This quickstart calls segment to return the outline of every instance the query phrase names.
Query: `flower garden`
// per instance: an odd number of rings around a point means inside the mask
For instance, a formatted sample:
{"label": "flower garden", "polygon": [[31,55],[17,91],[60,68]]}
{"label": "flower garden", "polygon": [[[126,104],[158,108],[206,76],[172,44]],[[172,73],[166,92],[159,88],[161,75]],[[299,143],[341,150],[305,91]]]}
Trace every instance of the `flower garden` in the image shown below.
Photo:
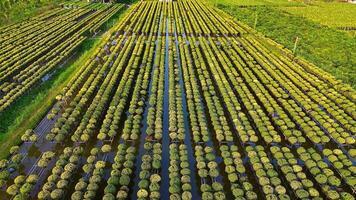
{"label": "flower garden", "polygon": [[[288,50],[276,48],[277,44],[271,40],[257,36],[251,29],[220,10],[196,0],[180,0],[172,2],[147,1],[133,4],[126,15],[114,26],[110,36],[103,38],[103,42],[58,95],[55,104],[37,126],[25,132],[21,138],[22,143],[9,149],[9,158],[0,161],[0,196],[4,199],[141,199],[170,199],[174,200],[203,199],[337,199],[354,200],[356,193],[356,136],[356,93],[340,81],[307,61],[295,61]],[[21,70],[3,67],[9,70],[9,77],[18,72],[12,79],[17,78],[29,83],[33,79],[42,77],[37,70],[27,67]],[[83,15],[94,18],[102,14],[95,10],[91,15],[79,14],[85,10],[65,14],[69,18]],[[26,89],[10,89],[17,87],[15,82],[2,87],[2,96],[6,96],[3,90],[20,92]],[[76,42],[64,41],[62,49],[75,47]],[[98,25],[92,26],[90,22],[80,33],[95,30]],[[0,36],[15,27],[0,29]],[[58,15],[62,10],[56,10],[47,15]],[[115,12],[116,6],[101,12]],[[67,22],[59,21],[57,26],[66,26]],[[66,57],[55,54],[55,58],[60,60]],[[31,31],[34,24],[26,24]],[[6,40],[16,40],[14,35]],[[49,32],[56,27],[47,27]],[[24,47],[29,54],[33,52]],[[67,51],[52,49],[63,53]],[[44,59],[53,59],[44,55]]]}

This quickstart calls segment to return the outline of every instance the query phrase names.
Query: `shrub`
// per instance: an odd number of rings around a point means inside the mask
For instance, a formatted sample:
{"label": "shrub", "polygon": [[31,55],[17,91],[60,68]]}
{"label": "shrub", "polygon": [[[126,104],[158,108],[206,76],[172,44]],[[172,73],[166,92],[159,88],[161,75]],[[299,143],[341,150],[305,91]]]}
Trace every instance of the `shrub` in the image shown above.
{"label": "shrub", "polygon": [[27,183],[35,184],[38,180],[38,175],[34,174],[32,174],[28,176],[26,180]]}
{"label": "shrub", "polygon": [[281,195],[281,194],[285,194],[286,192],[286,190],[283,186],[279,185],[277,186],[275,187],[277,188],[275,188],[277,192],[277,193]]}
{"label": "shrub", "polygon": [[16,195],[19,191],[19,189],[17,185],[13,184],[14,185],[10,185],[6,190],[7,193],[12,196]]}
{"label": "shrub", "polygon": [[340,179],[337,178],[337,177],[333,175],[328,177],[328,181],[331,185],[338,186],[336,187],[340,186],[341,183]]}
{"label": "shrub", "polygon": [[304,198],[308,198],[309,197],[309,193],[306,191],[302,189],[298,189],[295,193],[296,193],[297,197],[303,199]]}
{"label": "shrub", "polygon": [[65,192],[61,189],[56,189],[52,191],[50,195],[51,198],[54,199],[61,199],[64,193]]}
{"label": "shrub", "polygon": [[157,183],[162,180],[161,179],[160,175],[157,174],[153,174],[152,176],[151,174],[150,181],[154,183]]}
{"label": "shrub", "polygon": [[140,189],[137,193],[138,198],[144,198],[148,197],[148,192],[144,189]]}
{"label": "shrub", "polygon": [[128,184],[129,186],[130,181],[130,177],[126,175],[122,175],[120,178],[120,181],[119,181],[121,185],[127,186]]}
{"label": "shrub", "polygon": [[327,177],[323,174],[319,174],[315,177],[316,181],[320,184],[325,184],[327,181]]}
{"label": "shrub", "polygon": [[12,154],[17,154],[19,152],[20,148],[19,146],[12,146],[9,151],[11,155]]}
{"label": "shrub", "polygon": [[14,183],[17,185],[21,185],[25,182],[26,178],[25,176],[21,175],[17,176],[14,180]]}

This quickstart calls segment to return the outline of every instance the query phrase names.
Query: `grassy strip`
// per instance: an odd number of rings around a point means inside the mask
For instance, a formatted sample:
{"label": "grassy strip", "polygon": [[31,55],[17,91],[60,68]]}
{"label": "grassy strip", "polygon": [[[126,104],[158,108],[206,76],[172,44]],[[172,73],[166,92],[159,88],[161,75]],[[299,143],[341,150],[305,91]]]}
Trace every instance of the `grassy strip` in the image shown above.
{"label": "grassy strip", "polygon": [[356,38],[352,37],[345,33],[332,28],[329,28],[301,17],[293,15],[271,7],[257,7],[241,8],[234,6],[228,6],[219,4],[219,8],[225,11],[251,27],[255,27],[256,17],[257,16],[256,30],[263,34],[281,44],[287,48],[293,50],[296,37],[300,38],[297,47],[297,55],[302,57],[318,66],[324,70],[332,74],[337,78],[350,85],[354,88],[356,88],[356,56],[354,51],[356,48]]}

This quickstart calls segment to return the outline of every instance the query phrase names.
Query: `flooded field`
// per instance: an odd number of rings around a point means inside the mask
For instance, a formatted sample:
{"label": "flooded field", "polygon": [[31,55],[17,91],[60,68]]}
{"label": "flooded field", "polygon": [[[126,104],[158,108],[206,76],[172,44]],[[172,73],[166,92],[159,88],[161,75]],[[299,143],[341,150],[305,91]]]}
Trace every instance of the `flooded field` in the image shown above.
{"label": "flooded field", "polygon": [[179,0],[171,2],[142,1],[133,5],[130,12],[115,26],[112,34],[80,70],[58,97],[58,101],[36,128],[28,133],[37,137],[36,141],[27,141],[13,148],[11,157],[1,164],[1,199],[209,199],[354,199],[356,155],[355,144],[356,120],[355,92],[315,66],[303,61],[297,62],[287,50],[281,49],[272,41],[261,36],[221,11],[198,1]]}

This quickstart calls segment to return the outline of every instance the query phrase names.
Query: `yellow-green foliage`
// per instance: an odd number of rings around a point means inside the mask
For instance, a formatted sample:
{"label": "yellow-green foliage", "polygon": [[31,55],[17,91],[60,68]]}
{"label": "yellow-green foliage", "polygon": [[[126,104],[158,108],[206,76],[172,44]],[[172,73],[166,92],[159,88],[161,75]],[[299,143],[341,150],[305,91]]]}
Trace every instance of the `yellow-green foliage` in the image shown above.
{"label": "yellow-green foliage", "polygon": [[25,19],[33,16],[37,14],[42,13],[52,8],[60,2],[62,1],[58,0],[27,0],[29,1],[21,0],[0,0],[0,27],[4,25],[13,23],[21,21]]}
{"label": "yellow-green foliage", "polygon": [[215,4],[229,5],[234,6],[264,6],[268,5],[273,6],[299,6],[304,5],[301,1],[295,0],[206,0],[210,3]]}
{"label": "yellow-green foliage", "polygon": [[284,11],[300,16],[305,17],[315,22],[332,27],[356,27],[356,5],[351,3],[331,2],[328,3],[324,2],[315,2],[310,5],[302,7],[279,7]]}

